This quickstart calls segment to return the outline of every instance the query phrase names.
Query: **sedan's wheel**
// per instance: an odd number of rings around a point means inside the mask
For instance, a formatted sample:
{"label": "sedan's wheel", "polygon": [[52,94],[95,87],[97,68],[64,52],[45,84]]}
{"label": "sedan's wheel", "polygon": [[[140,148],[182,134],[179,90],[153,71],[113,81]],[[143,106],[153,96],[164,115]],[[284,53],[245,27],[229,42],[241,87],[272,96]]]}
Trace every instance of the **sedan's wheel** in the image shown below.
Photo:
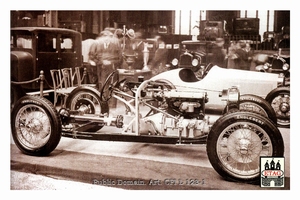
{"label": "sedan's wheel", "polygon": [[15,105],[11,115],[11,126],[13,139],[17,147],[24,153],[30,155],[39,156],[43,156],[48,154],[54,150],[58,144],[60,140],[61,136],[61,121],[57,111],[51,103],[51,102],[46,99],[42,97],[36,96],[24,96]]}
{"label": "sedan's wheel", "polygon": [[266,99],[270,104],[273,108],[276,114],[277,118],[277,123],[280,127],[284,127],[289,128],[290,126],[290,88],[288,87],[279,87],[272,91],[266,98]]}
{"label": "sedan's wheel", "polygon": [[208,157],[214,169],[223,177],[228,180],[250,183],[258,183],[260,172],[260,156],[283,156],[284,150],[284,143],[280,132],[276,126],[269,119],[255,113],[245,112],[235,112],[225,115],[217,120],[212,127],[207,139],[207,151]]}

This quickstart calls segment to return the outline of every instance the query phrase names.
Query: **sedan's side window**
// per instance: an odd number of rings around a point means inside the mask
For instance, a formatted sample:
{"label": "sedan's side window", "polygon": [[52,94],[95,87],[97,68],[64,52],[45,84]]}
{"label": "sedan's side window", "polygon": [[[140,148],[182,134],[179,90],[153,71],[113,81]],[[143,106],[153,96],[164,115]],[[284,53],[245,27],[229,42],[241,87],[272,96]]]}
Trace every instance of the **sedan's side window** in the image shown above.
{"label": "sedan's side window", "polygon": [[61,40],[60,43],[60,47],[63,53],[64,52],[72,52],[74,51],[74,47],[73,38],[66,35],[62,35],[60,39]]}
{"label": "sedan's side window", "polygon": [[56,40],[55,36],[42,33],[41,32],[38,36],[38,51],[41,52],[55,52],[56,50]]}
{"label": "sedan's side window", "polygon": [[[31,36],[25,35],[13,35],[15,36],[11,36],[11,47],[15,47],[19,48],[30,49],[32,48],[32,40]],[[17,38],[14,38],[15,37]]]}

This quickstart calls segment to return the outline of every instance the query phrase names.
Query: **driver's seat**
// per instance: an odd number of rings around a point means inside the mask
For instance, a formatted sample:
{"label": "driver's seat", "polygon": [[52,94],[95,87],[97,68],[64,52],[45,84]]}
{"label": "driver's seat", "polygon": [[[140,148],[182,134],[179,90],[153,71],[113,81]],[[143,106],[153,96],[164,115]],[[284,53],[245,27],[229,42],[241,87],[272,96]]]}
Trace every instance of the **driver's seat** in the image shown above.
{"label": "driver's seat", "polygon": [[179,72],[179,75],[180,79],[184,82],[196,82],[201,80],[197,78],[194,72],[190,69],[183,68],[183,70],[182,68]]}

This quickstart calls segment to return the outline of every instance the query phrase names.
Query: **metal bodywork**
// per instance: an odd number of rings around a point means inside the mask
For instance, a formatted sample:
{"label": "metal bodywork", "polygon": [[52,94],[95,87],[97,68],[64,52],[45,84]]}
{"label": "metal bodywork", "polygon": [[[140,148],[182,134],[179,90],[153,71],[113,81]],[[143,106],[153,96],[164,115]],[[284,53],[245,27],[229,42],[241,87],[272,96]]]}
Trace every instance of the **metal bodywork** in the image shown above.
{"label": "metal bodywork", "polygon": [[152,80],[167,80],[177,88],[175,89],[186,91],[206,91],[209,98],[209,102],[205,105],[207,109],[219,110],[220,111],[224,109],[225,103],[221,100],[219,96],[219,92],[224,88],[235,86],[239,87],[240,94],[254,94],[263,98],[267,96],[269,92],[276,88],[277,88],[279,82],[283,82],[283,78],[278,78],[277,74],[255,72],[242,70],[230,69],[221,68],[217,66],[213,66],[209,71],[206,76],[202,79],[198,79],[192,71],[188,69],[176,69],[164,72],[152,78]]}

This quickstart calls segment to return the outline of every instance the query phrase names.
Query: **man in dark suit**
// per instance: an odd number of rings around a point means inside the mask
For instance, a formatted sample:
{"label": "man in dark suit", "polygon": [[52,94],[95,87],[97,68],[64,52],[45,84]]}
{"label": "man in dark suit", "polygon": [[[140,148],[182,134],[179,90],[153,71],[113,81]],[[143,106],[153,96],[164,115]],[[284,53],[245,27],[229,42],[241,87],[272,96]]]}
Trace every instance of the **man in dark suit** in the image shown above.
{"label": "man in dark suit", "polygon": [[[96,66],[97,68],[98,86],[99,90],[101,90],[105,81],[107,78],[111,73],[119,68],[122,62],[122,50],[118,39],[109,31],[106,30],[101,32],[99,36],[96,40],[96,42],[91,45],[89,53],[89,59],[91,64]],[[111,109],[116,107],[116,100],[117,99],[113,98],[109,101],[109,105]]]}
{"label": "man in dark suit", "polygon": [[226,52],[224,48],[224,39],[222,38],[217,38],[214,45],[213,44],[212,51],[212,59],[211,63],[214,65],[216,65],[222,68],[227,68],[226,60],[227,62],[226,56]]}
{"label": "man in dark suit", "polygon": [[247,51],[246,44],[244,41],[239,41],[238,43],[238,47],[235,52],[236,56],[235,63],[236,68],[239,69],[246,70],[250,70],[251,62],[252,57],[251,56],[249,51]]}

